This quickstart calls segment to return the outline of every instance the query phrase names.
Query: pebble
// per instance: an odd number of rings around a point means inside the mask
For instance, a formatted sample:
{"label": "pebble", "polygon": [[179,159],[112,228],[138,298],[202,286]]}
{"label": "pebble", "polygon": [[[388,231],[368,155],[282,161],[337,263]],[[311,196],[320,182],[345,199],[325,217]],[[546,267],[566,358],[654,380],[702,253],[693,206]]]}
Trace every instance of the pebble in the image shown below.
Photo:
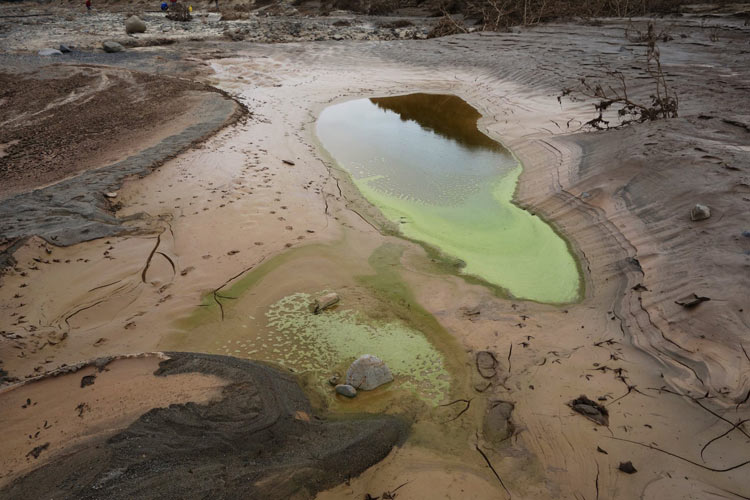
{"label": "pebble", "polygon": [[710,218],[711,214],[709,207],[701,204],[696,204],[691,210],[690,214],[691,220],[696,221],[704,220]]}
{"label": "pebble", "polygon": [[62,52],[59,50],[51,48],[45,48],[38,51],[38,55],[43,56],[51,56],[62,55]]}
{"label": "pebble", "polygon": [[109,53],[113,53],[120,52],[124,50],[124,47],[120,44],[116,42],[112,41],[106,41],[102,43],[102,47],[105,52]]}
{"label": "pebble", "polygon": [[335,386],[335,391],[339,394],[349,398],[354,398],[357,394],[357,390],[353,386],[346,384],[339,384]]}

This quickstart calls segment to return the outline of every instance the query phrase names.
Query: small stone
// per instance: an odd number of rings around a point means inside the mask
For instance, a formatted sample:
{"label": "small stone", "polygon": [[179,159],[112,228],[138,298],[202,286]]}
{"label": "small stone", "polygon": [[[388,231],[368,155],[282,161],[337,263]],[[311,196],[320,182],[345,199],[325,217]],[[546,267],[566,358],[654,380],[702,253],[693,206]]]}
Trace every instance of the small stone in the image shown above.
{"label": "small stone", "polygon": [[64,44],[60,44],[59,48],[60,52],[64,53],[68,53],[72,52],[72,49],[66,45]]}
{"label": "small stone", "polygon": [[147,27],[145,23],[137,16],[133,15],[125,21],[125,27],[126,33],[130,34],[135,33],[142,33],[146,32]]}
{"label": "small stone", "polygon": [[119,195],[118,194],[117,192],[108,192],[103,195],[107,198],[115,198]]}
{"label": "small stone", "polygon": [[632,474],[636,472],[638,472],[637,471],[631,461],[623,462],[620,463],[618,468],[619,470],[628,474]]}
{"label": "small stone", "polygon": [[357,390],[353,386],[346,384],[337,384],[335,388],[336,393],[344,396],[350,398],[354,398],[357,394]]}
{"label": "small stone", "polygon": [[696,204],[691,210],[690,217],[691,215],[691,220],[696,221],[704,220],[710,218],[711,214],[709,207],[701,204]]}
{"label": "small stone", "polygon": [[105,52],[110,53],[115,53],[120,52],[124,50],[124,47],[120,44],[116,42],[112,41],[106,41],[102,43],[102,47]]}
{"label": "small stone", "polygon": [[328,381],[331,386],[334,386],[339,385],[341,378],[340,374],[338,373],[334,373],[329,379]]}
{"label": "small stone", "polygon": [[41,56],[51,56],[62,55],[62,52],[59,50],[51,48],[45,48],[38,51],[38,55]]}
{"label": "small stone", "polygon": [[347,371],[346,378],[346,383],[360,390],[372,390],[394,380],[390,370],[384,362],[375,356],[369,354],[365,354],[353,362]]}
{"label": "small stone", "polygon": [[343,35],[339,34],[334,34],[332,37],[332,39],[336,41],[340,41],[344,39]]}
{"label": "small stone", "polygon": [[314,314],[318,314],[324,310],[334,305],[340,301],[340,298],[338,294],[334,292],[332,292],[317,298],[313,306],[313,310]]}

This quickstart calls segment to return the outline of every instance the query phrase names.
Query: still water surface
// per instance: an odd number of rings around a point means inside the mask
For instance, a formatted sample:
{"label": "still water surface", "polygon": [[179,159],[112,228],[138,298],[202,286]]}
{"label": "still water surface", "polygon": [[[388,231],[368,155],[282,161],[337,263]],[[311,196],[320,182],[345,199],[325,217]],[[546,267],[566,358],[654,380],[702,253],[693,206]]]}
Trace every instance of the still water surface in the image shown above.
{"label": "still water surface", "polygon": [[403,235],[438,248],[446,254],[465,261],[464,273],[475,276],[504,289],[514,296],[543,302],[560,303],[575,301],[579,297],[580,277],[576,263],[565,241],[543,220],[516,206],[511,202],[522,166],[504,147],[478,130],[477,122],[481,115],[472,107],[455,95],[411,94],[403,96],[354,100],[330,106],[321,113],[315,129],[321,144],[339,166],[349,173],[362,194],[389,219],[398,224]]}

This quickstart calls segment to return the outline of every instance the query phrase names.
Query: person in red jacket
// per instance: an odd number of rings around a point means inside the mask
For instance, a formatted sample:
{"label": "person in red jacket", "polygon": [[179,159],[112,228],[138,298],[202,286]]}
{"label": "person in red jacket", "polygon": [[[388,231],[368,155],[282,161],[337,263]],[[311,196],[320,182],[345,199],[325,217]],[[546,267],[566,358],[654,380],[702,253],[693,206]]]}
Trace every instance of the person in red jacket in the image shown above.
{"label": "person in red jacket", "polygon": [[86,0],[85,4],[88,12],[89,11],[91,10],[91,0]]}

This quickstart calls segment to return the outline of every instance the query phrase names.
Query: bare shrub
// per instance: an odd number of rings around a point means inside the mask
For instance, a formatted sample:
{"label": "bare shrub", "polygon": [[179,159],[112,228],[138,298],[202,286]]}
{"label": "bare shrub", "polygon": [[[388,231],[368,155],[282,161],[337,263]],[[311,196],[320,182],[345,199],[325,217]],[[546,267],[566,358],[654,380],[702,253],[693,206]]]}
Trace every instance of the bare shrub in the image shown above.
{"label": "bare shrub", "polygon": [[190,21],[192,18],[188,6],[180,2],[177,2],[169,8],[166,18],[171,20],[185,22]]}
{"label": "bare shrub", "polygon": [[[604,129],[621,127],[633,123],[678,117],[678,96],[669,86],[660,61],[660,54],[655,42],[659,39],[667,39],[669,35],[664,32],[657,35],[651,22],[645,34],[639,41],[645,42],[647,48],[645,73],[649,75],[653,82],[654,88],[647,101],[641,102],[632,99],[628,92],[626,79],[623,72],[604,67],[605,81],[592,82],[583,77],[577,87],[564,89],[558,101],[564,96],[577,95],[598,100],[594,105],[598,115],[583,125],[597,129]],[[603,117],[605,112],[615,112],[617,123],[613,125]]]}

